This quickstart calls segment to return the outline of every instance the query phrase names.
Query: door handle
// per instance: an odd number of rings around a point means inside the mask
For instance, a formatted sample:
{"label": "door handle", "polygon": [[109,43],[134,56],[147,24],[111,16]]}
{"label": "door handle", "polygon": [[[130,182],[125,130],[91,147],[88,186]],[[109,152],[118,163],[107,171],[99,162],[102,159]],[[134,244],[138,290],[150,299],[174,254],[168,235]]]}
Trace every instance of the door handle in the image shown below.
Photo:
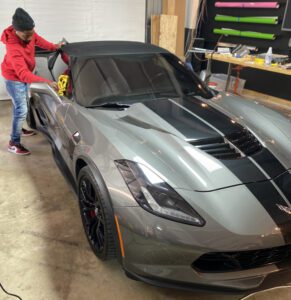
{"label": "door handle", "polygon": [[72,136],[72,137],[76,144],[78,144],[80,142],[81,138],[80,134],[77,130]]}

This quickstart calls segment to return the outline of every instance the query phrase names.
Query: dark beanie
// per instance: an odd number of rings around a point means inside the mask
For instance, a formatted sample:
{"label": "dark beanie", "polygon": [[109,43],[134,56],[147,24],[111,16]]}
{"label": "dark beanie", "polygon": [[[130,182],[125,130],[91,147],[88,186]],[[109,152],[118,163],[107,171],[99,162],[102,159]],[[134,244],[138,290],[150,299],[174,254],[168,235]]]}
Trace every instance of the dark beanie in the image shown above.
{"label": "dark beanie", "polygon": [[35,26],[35,24],[33,20],[29,14],[24,10],[21,8],[17,8],[12,18],[12,24],[15,30],[20,31],[32,30]]}

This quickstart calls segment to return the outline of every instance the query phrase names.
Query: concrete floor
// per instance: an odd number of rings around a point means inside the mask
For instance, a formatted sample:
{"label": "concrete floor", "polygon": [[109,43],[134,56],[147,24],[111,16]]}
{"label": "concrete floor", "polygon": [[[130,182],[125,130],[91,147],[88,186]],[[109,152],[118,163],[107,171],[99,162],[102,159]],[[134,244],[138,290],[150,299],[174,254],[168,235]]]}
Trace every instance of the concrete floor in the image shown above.
{"label": "concrete floor", "polygon": [[[8,153],[6,149],[9,138],[11,115],[11,103],[7,101],[0,101],[0,209],[1,213],[0,224],[0,281],[9,292],[17,294],[24,300],[67,300],[100,299],[153,299],[230,300],[240,299],[243,295],[231,295],[185,292],[154,287],[128,279],[124,274],[119,264],[115,261],[103,263],[96,259],[89,248],[82,227],[77,202],[68,185],[53,161],[49,144],[41,134],[23,139],[23,143],[33,152],[32,156],[20,157]],[[284,300],[291,299],[291,288],[281,288],[249,296],[250,300]],[[14,298],[7,296],[0,289],[0,300],[9,300]]]}

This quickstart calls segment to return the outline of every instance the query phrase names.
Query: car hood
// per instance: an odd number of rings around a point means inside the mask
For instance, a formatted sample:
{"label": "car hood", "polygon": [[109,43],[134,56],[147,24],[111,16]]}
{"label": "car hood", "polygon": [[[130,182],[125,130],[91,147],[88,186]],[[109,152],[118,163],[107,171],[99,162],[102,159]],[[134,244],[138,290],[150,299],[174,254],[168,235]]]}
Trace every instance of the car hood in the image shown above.
{"label": "car hood", "polygon": [[246,99],[239,96],[226,93],[222,93],[210,100],[211,105],[222,112],[230,115],[235,120],[241,123],[259,136],[261,140],[270,151],[276,154],[276,155],[283,164],[289,168],[291,168],[291,157],[290,153],[291,139],[291,119],[279,112],[268,108],[258,101]]}
{"label": "car hood", "polygon": [[[276,153],[272,153],[262,145],[250,158],[242,153],[238,158],[220,158],[219,151],[225,151],[224,147],[218,150],[218,156],[213,155],[211,146],[215,148],[217,143],[225,143],[225,136],[234,141],[241,135],[251,135],[258,144],[262,144],[251,132],[228,115],[218,110],[201,99],[190,97],[186,98],[150,100],[142,103],[133,104],[127,110],[111,110],[89,109],[88,111],[94,121],[103,125],[104,134],[116,148],[122,157],[116,157],[116,159],[129,159],[146,165],[163,178],[173,187],[203,192],[212,191],[238,185],[266,181],[279,176],[286,172],[288,168],[282,165],[276,157]],[[210,146],[210,151],[205,149],[205,145]],[[228,140],[225,144],[233,146]],[[235,147],[238,153],[240,150]]]}

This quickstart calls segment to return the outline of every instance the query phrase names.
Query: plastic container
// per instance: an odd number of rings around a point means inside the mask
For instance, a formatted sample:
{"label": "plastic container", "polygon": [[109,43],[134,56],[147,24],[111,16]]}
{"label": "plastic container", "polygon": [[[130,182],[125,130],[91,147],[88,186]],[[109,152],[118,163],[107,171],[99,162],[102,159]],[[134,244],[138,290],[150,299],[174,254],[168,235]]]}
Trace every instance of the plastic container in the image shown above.
{"label": "plastic container", "polygon": [[269,47],[269,48],[265,56],[265,65],[270,65],[272,61],[272,55],[273,55],[272,51],[272,47]]}
{"label": "plastic container", "polygon": [[[227,78],[227,74],[212,74],[209,81],[209,87],[210,87],[218,91],[225,91],[226,84]],[[246,82],[247,81],[239,77],[239,81],[236,93],[240,94],[244,88]],[[230,77],[230,82],[228,90],[230,92],[234,92],[234,88],[237,78],[233,76]]]}

